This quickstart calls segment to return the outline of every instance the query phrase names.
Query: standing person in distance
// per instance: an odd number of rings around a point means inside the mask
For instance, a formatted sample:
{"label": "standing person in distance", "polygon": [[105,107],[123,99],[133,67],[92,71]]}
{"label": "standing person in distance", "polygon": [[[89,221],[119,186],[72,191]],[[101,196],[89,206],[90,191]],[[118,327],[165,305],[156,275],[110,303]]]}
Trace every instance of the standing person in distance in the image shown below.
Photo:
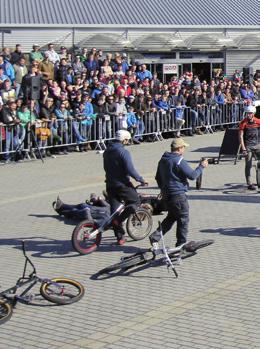
{"label": "standing person in distance", "polygon": [[256,190],[256,186],[252,182],[251,178],[252,158],[253,157],[252,148],[255,148],[260,143],[259,138],[260,119],[259,119],[254,116],[256,112],[256,108],[251,105],[244,109],[245,117],[240,123],[239,126],[239,139],[241,148],[245,157],[245,173],[246,181],[248,186],[248,190]]}
{"label": "standing person in distance", "polygon": [[126,242],[125,237],[125,231],[121,223],[140,205],[140,200],[138,195],[130,180],[130,176],[143,185],[149,184],[138,173],[134,167],[130,153],[124,147],[132,137],[129,132],[125,130],[117,130],[115,140],[108,145],[103,155],[103,164],[106,177],[105,181],[108,200],[111,206],[111,213],[113,213],[122,202],[127,206],[118,218],[114,219],[112,223],[114,231],[118,244],[122,245]]}
{"label": "standing person in distance", "polygon": [[[172,227],[175,222],[177,222],[176,239],[177,237],[176,247],[186,243],[188,234],[189,214],[189,206],[186,194],[188,190],[188,179],[194,180],[200,176],[204,168],[208,166],[208,162],[205,158],[194,171],[183,157],[185,150],[189,145],[185,143],[182,138],[175,138],[171,144],[171,151],[164,153],[158,164],[157,170],[155,178],[161,191],[163,198],[165,201],[168,213],[166,217],[162,222],[161,226],[163,235],[167,233]],[[158,227],[155,232],[150,235],[150,241],[155,253],[159,248],[158,242],[162,238]]]}

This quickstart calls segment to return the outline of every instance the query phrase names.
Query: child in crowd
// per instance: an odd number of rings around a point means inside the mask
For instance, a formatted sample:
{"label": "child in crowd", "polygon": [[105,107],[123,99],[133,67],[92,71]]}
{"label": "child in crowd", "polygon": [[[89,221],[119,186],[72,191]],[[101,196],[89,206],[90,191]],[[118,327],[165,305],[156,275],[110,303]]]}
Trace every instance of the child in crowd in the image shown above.
{"label": "child in crowd", "polygon": [[181,104],[181,101],[177,101],[176,106],[175,112],[176,128],[177,132],[176,136],[179,138],[181,135],[180,131],[185,122],[184,117],[184,108]]}
{"label": "child in crowd", "polygon": [[130,132],[132,139],[131,138],[132,143],[139,144],[141,143],[136,139],[135,140],[135,136],[137,132],[138,123],[138,119],[135,114],[134,112],[134,108],[133,106],[129,106],[128,111],[126,116],[127,120],[127,130]]}

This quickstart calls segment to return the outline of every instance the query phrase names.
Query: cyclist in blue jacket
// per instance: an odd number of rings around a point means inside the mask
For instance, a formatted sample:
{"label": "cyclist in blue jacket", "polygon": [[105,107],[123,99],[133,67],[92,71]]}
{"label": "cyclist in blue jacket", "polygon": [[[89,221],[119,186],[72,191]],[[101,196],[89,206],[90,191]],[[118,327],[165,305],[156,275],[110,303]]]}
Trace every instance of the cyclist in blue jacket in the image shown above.
{"label": "cyclist in blue jacket", "polygon": [[125,149],[124,145],[126,145],[131,138],[131,136],[129,132],[125,130],[118,130],[114,141],[109,144],[103,155],[103,163],[106,176],[105,183],[106,181],[106,189],[109,202],[111,206],[111,214],[115,211],[122,201],[124,202],[127,207],[119,217],[112,222],[115,235],[119,245],[123,245],[125,242],[125,237],[124,239],[125,232],[122,226],[122,222],[134,211],[140,203],[140,200],[138,195],[130,180],[130,177],[134,178],[135,180],[145,186],[147,183],[138,173],[135,169],[129,151]]}
{"label": "cyclist in blue jacket", "polygon": [[[166,217],[162,222],[162,231],[163,235],[170,230],[175,222],[177,222],[176,239],[177,237],[176,247],[182,245],[187,241],[189,217],[189,206],[186,194],[188,190],[188,179],[194,180],[200,176],[204,168],[208,166],[208,161],[206,160],[201,161],[198,167],[194,171],[183,158],[183,155],[188,144],[186,144],[182,138],[175,138],[171,144],[171,152],[165,152],[158,164],[157,172],[155,178],[161,191],[164,200],[166,204],[168,213]],[[150,235],[150,241],[155,252],[159,247],[158,242],[161,238],[159,228],[154,233]]]}

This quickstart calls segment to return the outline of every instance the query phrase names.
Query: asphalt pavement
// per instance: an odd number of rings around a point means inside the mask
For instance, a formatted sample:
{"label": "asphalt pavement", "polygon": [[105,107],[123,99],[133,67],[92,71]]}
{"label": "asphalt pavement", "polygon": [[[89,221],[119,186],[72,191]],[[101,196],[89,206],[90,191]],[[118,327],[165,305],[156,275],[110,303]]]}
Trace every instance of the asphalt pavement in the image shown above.
{"label": "asphalt pavement", "polygon": [[[100,195],[104,187],[104,172],[102,166],[102,155],[90,150],[86,153],[73,153],[55,158],[47,158],[43,164],[39,160],[0,166],[1,177],[0,196],[1,220],[0,229],[0,285],[2,290],[12,286],[22,273],[24,261],[20,242],[25,239],[28,252],[36,266],[39,275],[50,278],[64,276],[77,280],[85,286],[85,295],[79,302],[65,306],[57,306],[41,301],[39,286],[35,286],[36,300],[34,305],[17,304],[11,319],[0,327],[0,349],[80,349],[84,348],[125,349],[190,348],[207,349],[247,349],[260,348],[260,304],[259,300],[260,286],[260,217],[259,213],[260,193],[247,190],[244,177],[244,161],[240,159],[235,166],[232,158],[223,158],[219,164],[209,166],[204,172],[201,189],[196,191],[194,182],[190,183],[189,199],[190,207],[190,226],[189,239],[196,240],[211,238],[215,240],[214,244],[199,251],[197,255],[187,259],[177,268],[179,275],[177,280],[161,261],[127,274],[96,281],[92,276],[100,269],[117,262],[122,257],[149,246],[149,238],[136,242],[129,239],[124,246],[116,246],[112,230],[105,232],[99,250],[83,257],[71,248],[71,235],[75,225],[71,222],[59,218],[51,206],[58,194],[64,202],[76,204],[85,201],[93,191]],[[170,149],[171,138],[158,142],[129,146],[136,168],[154,189],[146,190],[151,193],[158,193],[154,178],[157,164],[163,152]],[[195,167],[201,157],[216,157],[223,138],[223,131],[212,134],[184,138],[191,145],[184,154],[191,166]],[[175,228],[165,236],[167,244],[173,246],[175,242]],[[154,228],[164,216],[153,216]]]}

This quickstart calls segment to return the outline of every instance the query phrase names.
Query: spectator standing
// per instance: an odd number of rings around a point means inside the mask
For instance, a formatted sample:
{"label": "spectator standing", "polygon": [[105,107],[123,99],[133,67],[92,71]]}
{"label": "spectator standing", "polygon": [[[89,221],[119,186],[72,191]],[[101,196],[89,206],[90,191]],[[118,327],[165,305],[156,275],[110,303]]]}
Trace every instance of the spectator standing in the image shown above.
{"label": "spectator standing", "polygon": [[10,152],[11,150],[15,150],[19,145],[19,129],[20,119],[18,118],[17,111],[17,106],[15,101],[13,100],[9,100],[8,104],[3,108],[2,113],[2,120],[4,124],[5,126],[6,124],[5,133],[5,138],[6,136],[5,144],[4,153],[5,151],[4,158],[5,162],[8,163],[10,162]]}
{"label": "spectator standing", "polygon": [[14,82],[16,90],[16,95],[19,96],[20,91],[23,77],[27,74],[28,74],[28,70],[25,63],[26,63],[25,60],[24,56],[20,56],[19,60],[14,64],[15,78]]}
{"label": "spectator standing", "polygon": [[0,89],[4,88],[4,82],[7,80],[11,81],[10,80],[7,75],[4,74],[4,69],[1,65],[0,67]]}
{"label": "spectator standing", "polygon": [[22,48],[20,44],[16,44],[15,50],[11,53],[10,63],[13,65],[18,63],[20,61],[21,57],[25,56],[24,55],[22,51]]}
{"label": "spectator standing", "polygon": [[51,62],[49,58],[49,54],[47,50],[44,54],[44,57],[43,61],[40,62],[39,66],[39,70],[42,75],[43,80],[47,81],[46,82],[50,79],[54,80],[54,66],[52,62]]}
{"label": "spectator standing", "polygon": [[66,58],[61,58],[59,66],[56,72],[56,78],[59,84],[62,81],[66,81],[67,75],[67,70],[68,66],[67,63]]}
{"label": "spectator standing", "polygon": [[86,61],[88,57],[88,49],[85,47],[83,47],[81,51],[80,57],[80,61],[84,64],[85,60]]}
{"label": "spectator standing", "polygon": [[41,62],[44,58],[41,52],[40,51],[40,46],[37,44],[33,44],[32,49],[32,50],[29,55],[29,58],[31,65],[33,61]]}
{"label": "spectator standing", "polygon": [[99,64],[97,60],[95,58],[93,53],[92,52],[84,62],[84,64],[88,72],[93,71],[96,75],[99,71]]}
{"label": "spectator standing", "polygon": [[2,103],[7,104],[9,100],[15,100],[16,98],[16,93],[14,88],[12,88],[11,83],[9,79],[5,79],[3,83],[3,87],[0,91],[0,95],[2,100]]}
{"label": "spectator standing", "polygon": [[73,64],[72,62],[72,67],[75,75],[76,74],[81,74],[86,71],[86,69],[83,63],[80,59],[80,55],[76,55]]}
{"label": "spectator standing", "polygon": [[11,82],[12,83],[14,82],[15,78],[15,73],[12,64],[8,61],[4,55],[0,55],[0,68],[4,69],[3,70],[2,74],[7,76]]}
{"label": "spectator standing", "polygon": [[67,48],[65,46],[61,46],[60,48],[60,52],[59,55],[58,53],[60,60],[62,59],[66,59],[67,61],[68,55]]}
{"label": "spectator standing", "polygon": [[48,46],[48,50],[44,53],[46,53],[48,54],[48,58],[50,62],[54,65],[55,65],[60,62],[60,57],[58,53],[54,50],[54,45],[53,43],[49,43]]}
{"label": "spectator standing", "polygon": [[143,64],[142,63],[141,68],[136,74],[138,80],[142,81],[146,78],[150,79],[148,80],[152,80],[152,78],[153,78],[151,73],[147,68],[145,64]]}

